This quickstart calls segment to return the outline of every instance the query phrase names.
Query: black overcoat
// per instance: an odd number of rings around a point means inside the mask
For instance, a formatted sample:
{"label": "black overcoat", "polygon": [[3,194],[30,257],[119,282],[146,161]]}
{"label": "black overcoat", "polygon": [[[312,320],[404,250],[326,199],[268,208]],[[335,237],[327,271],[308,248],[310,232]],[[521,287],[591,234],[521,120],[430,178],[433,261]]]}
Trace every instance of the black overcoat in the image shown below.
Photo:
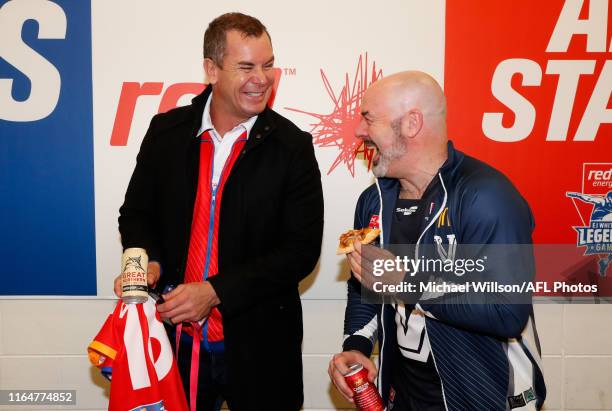
{"label": "black overcoat", "polygon": [[[320,173],[314,153],[311,136],[271,109],[267,108],[258,116],[247,142],[229,176],[223,191],[220,213],[218,247],[219,273],[209,279],[221,301],[220,308],[223,318],[226,356],[235,410],[298,410],[303,403],[303,389],[301,347],[303,331],[298,283],[313,270],[319,258],[323,227],[323,199]],[[166,284],[178,284],[182,282],[185,269],[198,176],[199,142],[196,134],[200,126],[205,103],[211,92],[209,86],[202,94],[194,98],[191,105],[154,116],[142,143],[135,168],[120,212],[119,225],[123,248],[141,247],[146,249],[150,259],[160,261],[163,271],[159,289]]]}

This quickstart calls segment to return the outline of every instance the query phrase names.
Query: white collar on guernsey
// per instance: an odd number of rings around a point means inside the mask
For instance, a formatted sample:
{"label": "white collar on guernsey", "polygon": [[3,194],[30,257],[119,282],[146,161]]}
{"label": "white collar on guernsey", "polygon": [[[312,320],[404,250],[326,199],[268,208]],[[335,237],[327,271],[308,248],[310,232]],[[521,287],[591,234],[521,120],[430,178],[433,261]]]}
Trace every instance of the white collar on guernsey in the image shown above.
{"label": "white collar on guernsey", "polygon": [[[213,93],[211,93],[205,105],[202,120],[201,126],[197,134],[198,137],[205,131],[210,130],[214,131],[211,133],[213,137],[217,142],[221,140],[223,136],[219,136],[219,134],[215,128],[212,122],[210,115],[210,110],[211,102],[213,98]],[[240,132],[246,131],[248,140],[252,128],[257,119],[258,115],[255,115],[244,122],[239,124],[227,133],[232,133],[240,129]]]}

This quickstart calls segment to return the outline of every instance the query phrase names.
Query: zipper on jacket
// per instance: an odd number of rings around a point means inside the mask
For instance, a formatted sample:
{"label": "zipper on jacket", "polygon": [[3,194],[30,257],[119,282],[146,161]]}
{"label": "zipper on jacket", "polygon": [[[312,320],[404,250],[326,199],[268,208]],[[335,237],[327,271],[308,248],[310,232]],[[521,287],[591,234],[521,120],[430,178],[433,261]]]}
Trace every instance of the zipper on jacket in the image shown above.
{"label": "zipper on jacket", "polygon": [[[218,186],[211,191],[211,198],[210,207],[209,226],[208,239],[206,255],[206,260],[204,272],[204,280],[208,279],[208,272],[210,264],[210,256],[211,252],[214,229],[214,220],[216,201],[216,195],[219,184]],[[203,327],[202,332],[202,339],[204,346],[207,351],[211,351],[210,350],[208,339],[208,320],[206,320]],[[214,174],[214,147],[213,149],[213,153],[212,170]],[[212,185],[212,174],[211,176],[211,187]],[[221,175],[223,175],[223,171]]]}
{"label": "zipper on jacket", "polygon": [[[435,222],[438,218],[442,211],[445,207],[448,199],[448,194],[440,172],[438,175],[444,191],[444,198],[442,203],[439,209],[419,237],[415,246],[415,259],[418,259],[418,250],[419,244],[421,240],[424,235]],[[448,411],[448,405],[447,405],[443,382],[438,369],[434,353],[431,347],[431,343],[429,343],[430,347],[430,353],[437,373],[440,379],[442,396],[446,411]],[[427,318],[424,322],[425,328],[426,336],[429,342],[427,327]]]}
{"label": "zipper on jacket", "polygon": [[[383,363],[383,358],[385,339],[384,315],[384,311],[385,303],[381,304],[380,321],[382,332],[382,339],[379,354],[379,370],[377,379],[378,391],[382,398],[384,398],[383,393],[382,383]],[[382,194],[378,179],[376,179],[376,185],[378,192],[380,205],[379,214],[380,239],[381,247],[384,247],[384,243],[383,206]]]}
{"label": "zipper on jacket", "polygon": [[[241,139],[239,137],[231,146],[230,153],[223,166],[217,185],[213,189],[214,167],[214,157],[216,148],[213,142],[211,141],[213,145],[213,153],[211,165],[211,175],[210,179],[211,195],[209,218],[209,225],[207,247],[203,277],[205,281],[208,277],[208,273],[210,266],[210,260],[214,230],[214,220],[217,201],[216,201],[218,189],[221,185],[227,164],[228,160],[230,160],[235,143]],[[207,334],[208,334],[208,321],[205,321],[202,331],[203,342],[206,349],[210,351]]]}
{"label": "zipper on jacket", "polygon": [[[203,278],[205,281],[208,277],[208,272],[210,264],[210,257],[211,253],[213,236],[214,232],[214,220],[216,204],[216,195],[218,187],[211,191],[211,197],[209,219],[209,223],[208,238],[206,255],[205,260],[206,261],[203,276]],[[213,161],[213,167],[214,165],[214,159]]]}
{"label": "zipper on jacket", "polygon": [[214,167],[214,157],[216,150],[215,144],[211,141],[213,145],[213,157],[211,165],[211,178],[210,182],[211,192],[208,238],[204,272],[204,281],[208,278],[210,263],[210,259],[214,230],[214,219],[217,200],[216,202],[218,189],[221,185],[228,161],[230,159],[236,143],[242,139],[238,138],[232,145],[229,156],[227,158],[223,166],[217,185],[213,189]]}

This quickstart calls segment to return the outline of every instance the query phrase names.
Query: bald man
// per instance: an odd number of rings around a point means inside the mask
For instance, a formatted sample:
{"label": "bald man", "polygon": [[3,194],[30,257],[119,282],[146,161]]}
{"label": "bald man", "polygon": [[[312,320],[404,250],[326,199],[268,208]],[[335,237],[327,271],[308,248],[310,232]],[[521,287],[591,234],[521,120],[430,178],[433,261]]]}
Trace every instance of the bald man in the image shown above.
{"label": "bald man", "polygon": [[[353,394],[342,377],[354,363],[361,363],[368,371],[370,380],[376,383],[388,410],[455,410],[478,409],[496,410],[517,409],[541,409],[546,393],[540,362],[540,353],[530,296],[526,304],[512,304],[494,300],[487,304],[473,304],[472,296],[452,293],[435,297],[417,292],[411,295],[414,301],[395,299],[389,304],[367,303],[362,297],[362,285],[370,289],[377,277],[372,274],[373,259],[389,257],[389,251],[356,242],[354,251],[347,255],[351,271],[345,320],[343,352],[335,355],[329,365],[329,376],[343,396],[353,402]],[[445,96],[438,83],[426,73],[410,71],[388,76],[369,87],[362,101],[361,120],[355,134],[374,150],[373,171],[378,180],[359,197],[355,215],[355,229],[378,225],[381,230],[380,245],[403,244],[408,256],[415,259],[436,253],[441,260],[453,259],[457,244],[528,244],[528,255],[503,255],[499,265],[485,272],[495,281],[495,275],[506,275],[508,270],[498,269],[505,266],[528,276],[534,274],[530,243],[534,222],[528,205],[508,179],[495,169],[456,150],[447,137]],[[380,351],[378,369],[369,358],[378,339]],[[449,275],[459,281],[461,273],[453,272]],[[405,279],[412,278],[402,271],[398,274]]]}

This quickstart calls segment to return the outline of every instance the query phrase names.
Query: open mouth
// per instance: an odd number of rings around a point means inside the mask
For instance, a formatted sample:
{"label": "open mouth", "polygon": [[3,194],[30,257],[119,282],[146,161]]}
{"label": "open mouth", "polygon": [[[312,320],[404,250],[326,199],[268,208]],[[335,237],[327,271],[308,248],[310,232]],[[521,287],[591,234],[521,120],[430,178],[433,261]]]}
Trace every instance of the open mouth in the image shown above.
{"label": "open mouth", "polygon": [[245,92],[244,94],[248,95],[247,96],[256,98],[263,97],[265,93],[265,92],[261,91],[263,92]]}
{"label": "open mouth", "polygon": [[367,150],[374,150],[372,161],[375,163],[377,163],[380,157],[380,152],[376,144],[374,143],[370,140],[364,140],[364,144]]}
{"label": "open mouth", "polygon": [[255,87],[257,88],[248,88],[241,90],[241,94],[247,99],[253,102],[260,103],[266,98],[269,88]]}

